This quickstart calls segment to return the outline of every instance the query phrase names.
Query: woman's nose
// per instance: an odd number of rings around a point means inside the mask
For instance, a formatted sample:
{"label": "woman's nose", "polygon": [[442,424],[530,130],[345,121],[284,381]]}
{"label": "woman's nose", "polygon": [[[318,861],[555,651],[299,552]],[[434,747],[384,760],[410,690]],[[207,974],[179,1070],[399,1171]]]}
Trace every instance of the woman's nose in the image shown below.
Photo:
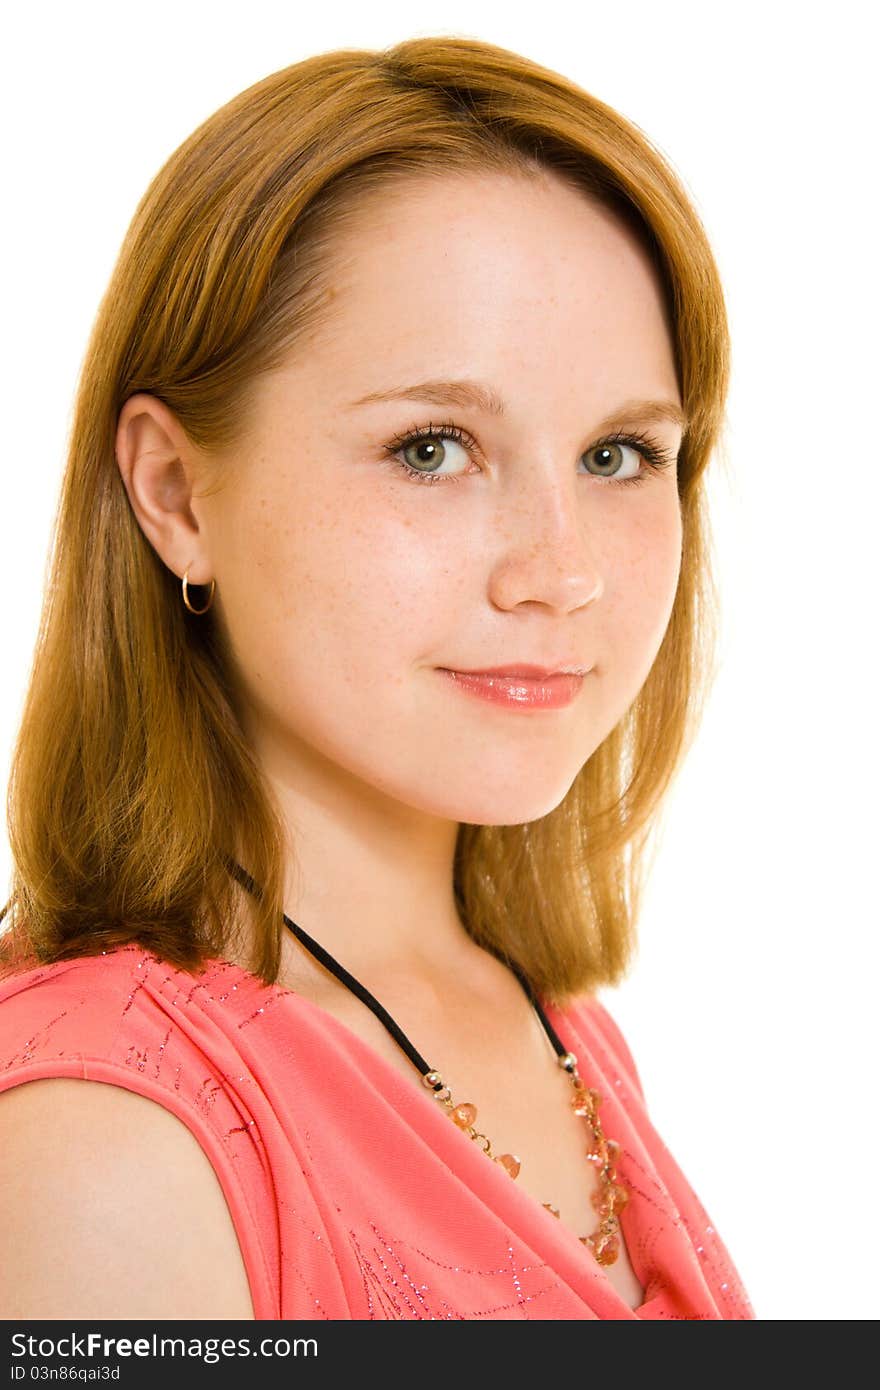
{"label": "woman's nose", "polygon": [[516,504],[511,506],[499,520],[499,530],[504,540],[496,555],[491,577],[491,597],[499,608],[510,608],[527,603],[538,603],[566,613],[596,600],[603,591],[603,579],[593,530],[597,522],[588,515],[589,507],[573,478],[571,487],[561,487],[557,476],[553,482],[523,490]]}

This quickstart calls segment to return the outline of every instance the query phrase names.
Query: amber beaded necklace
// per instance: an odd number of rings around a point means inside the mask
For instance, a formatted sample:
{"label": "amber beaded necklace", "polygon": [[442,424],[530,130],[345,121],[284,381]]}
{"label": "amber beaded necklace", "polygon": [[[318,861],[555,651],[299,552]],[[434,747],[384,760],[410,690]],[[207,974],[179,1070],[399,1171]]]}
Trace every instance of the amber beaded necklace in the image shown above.
{"label": "amber beaded necklace", "polygon": [[[522,986],[557,1055],[557,1062],[568,1074],[574,1090],[570,1104],[575,1115],[584,1118],[589,1132],[586,1159],[596,1167],[600,1186],[591,1199],[599,1216],[599,1225],[593,1234],[579,1237],[600,1265],[609,1266],[617,1260],[620,1250],[619,1213],[628,1201],[628,1191],[620,1182],[616,1170],[620,1147],[615,1140],[605,1138],[598,1115],[602,1097],[596,1090],[585,1085],[577,1070],[577,1059],[560,1040],[527,978],[515,964],[508,964]],[[440,1074],[426,1062],[390,1015],[372,994],[286,914],[282,914],[285,924],[309,952],[370,1008],[420,1073],[423,1083],[446,1110],[457,1127],[469,1136],[491,1160],[499,1164],[514,1180],[520,1172],[520,1160],[512,1153],[494,1154],[488,1137],[476,1129],[477,1109],[471,1102],[455,1103]],[[250,892],[260,898],[261,893],[250,876],[233,861],[226,859],[230,872]],[[549,1203],[542,1203],[558,1219],[560,1211]]]}

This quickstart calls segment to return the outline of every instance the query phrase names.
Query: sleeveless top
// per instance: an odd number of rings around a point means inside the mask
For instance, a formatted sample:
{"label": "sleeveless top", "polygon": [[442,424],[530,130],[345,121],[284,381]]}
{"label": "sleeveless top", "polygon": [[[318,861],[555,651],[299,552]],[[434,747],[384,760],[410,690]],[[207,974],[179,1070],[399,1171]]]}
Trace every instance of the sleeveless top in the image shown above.
{"label": "sleeveless top", "polygon": [[639,1076],[619,1029],[595,995],[584,996],[562,1010],[540,1000],[564,1044],[577,1055],[579,1073],[603,1095],[602,1127],[622,1145],[618,1170],[631,1195],[619,1217],[631,1263],[645,1294],[641,1306],[631,1310],[579,1238],[479,1150],[413,1076],[412,1083],[344,1024],[309,1000],[217,957],[196,975],[180,970],[135,943],[95,955],[15,971],[0,978],[0,1092],[38,1078],[71,1077],[112,1084],[137,1092],[174,1113],[196,1137],[220,1181],[240,1245],[257,1319],[625,1319],[718,1320],[755,1318],[747,1294],[718,1233],[649,1119]]}

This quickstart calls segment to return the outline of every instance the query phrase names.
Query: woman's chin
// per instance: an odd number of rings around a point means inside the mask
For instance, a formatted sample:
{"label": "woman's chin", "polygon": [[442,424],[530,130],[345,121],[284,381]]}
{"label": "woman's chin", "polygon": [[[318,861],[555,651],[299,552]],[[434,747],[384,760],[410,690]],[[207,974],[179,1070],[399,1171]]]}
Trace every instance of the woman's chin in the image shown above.
{"label": "woman's chin", "polygon": [[462,823],[478,825],[518,825],[541,819],[556,809],[564,799],[571,787],[573,777],[548,789],[546,781],[531,788],[503,786],[492,787],[491,779],[479,772],[472,772],[470,786],[463,788],[459,798],[449,794],[451,790],[447,785],[442,806],[425,807],[442,817]]}

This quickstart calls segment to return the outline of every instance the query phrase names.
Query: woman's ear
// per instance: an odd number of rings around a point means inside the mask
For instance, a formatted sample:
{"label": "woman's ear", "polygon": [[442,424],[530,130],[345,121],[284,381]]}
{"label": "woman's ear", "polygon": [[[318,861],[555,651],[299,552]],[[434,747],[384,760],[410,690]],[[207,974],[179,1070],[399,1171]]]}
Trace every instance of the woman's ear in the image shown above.
{"label": "woman's ear", "polygon": [[196,451],[171,411],[157,398],[146,393],[137,393],[126,401],[119,415],[116,438],[116,459],[132,509],[145,536],[163,561],[180,579],[188,569],[189,584],[198,585],[210,583],[212,569],[205,531],[200,527],[192,506],[193,487],[196,479]]}

